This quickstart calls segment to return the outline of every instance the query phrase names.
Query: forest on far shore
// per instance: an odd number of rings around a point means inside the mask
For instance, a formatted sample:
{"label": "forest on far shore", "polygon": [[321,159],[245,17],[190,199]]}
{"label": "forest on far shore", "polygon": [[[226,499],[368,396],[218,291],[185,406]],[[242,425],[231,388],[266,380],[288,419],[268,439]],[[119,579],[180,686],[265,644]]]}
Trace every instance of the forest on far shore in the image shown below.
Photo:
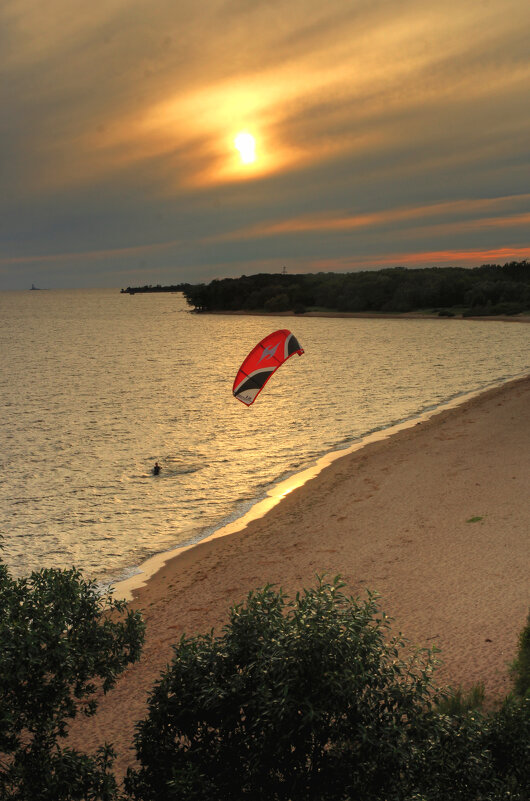
{"label": "forest on far shore", "polygon": [[402,267],[345,273],[323,272],[311,274],[284,274],[264,273],[236,278],[216,279],[207,284],[181,284],[165,287],[160,285],[121,289],[122,293],[129,293],[178,291],[183,293],[188,303],[196,312],[229,311],[243,311],[292,312],[300,314],[312,311],[404,313],[411,312],[438,313],[441,317],[459,314],[466,316],[513,315],[530,312],[530,264],[525,260],[502,265],[484,265],[474,268],[431,268],[411,269]]}

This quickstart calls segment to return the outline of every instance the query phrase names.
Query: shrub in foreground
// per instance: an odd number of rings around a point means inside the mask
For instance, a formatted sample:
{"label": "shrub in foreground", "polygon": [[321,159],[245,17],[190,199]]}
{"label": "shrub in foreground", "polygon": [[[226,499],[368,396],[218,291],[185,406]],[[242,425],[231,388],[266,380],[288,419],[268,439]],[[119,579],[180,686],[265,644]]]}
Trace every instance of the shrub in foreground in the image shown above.
{"label": "shrub in foreground", "polygon": [[174,659],[153,690],[147,718],[138,724],[136,737],[137,755],[142,767],[129,771],[125,787],[136,801],[175,799],[222,801],[245,798],[270,801],[277,799],[390,799],[400,797],[402,778],[410,769],[415,744],[426,739],[433,693],[431,679],[434,657],[430,651],[402,656],[403,640],[390,636],[388,619],[378,609],[375,596],[369,594],[366,601],[344,595],[338,580],[331,584],[321,582],[290,600],[270,586],[249,595],[245,604],[231,608],[229,623],[218,636],[183,637],[175,648]]}
{"label": "shrub in foreground", "polygon": [[496,712],[486,714],[476,711],[451,715],[439,714],[433,718],[428,736],[416,753],[408,779],[408,785],[414,787],[414,792],[405,794],[404,801],[487,801],[527,801],[530,795],[530,699],[520,700],[509,697]]}
{"label": "shrub in foreground", "polygon": [[525,626],[519,635],[517,656],[511,667],[515,682],[514,690],[517,695],[530,697],[530,615],[529,613]]}
{"label": "shrub in foreground", "polygon": [[[137,725],[136,745],[140,768],[129,771],[122,801],[234,800],[310,801],[526,801],[530,796],[530,698],[513,696],[490,715],[467,707],[467,699],[435,692],[431,680],[435,654],[429,651],[412,654],[400,637],[391,637],[388,619],[378,608],[376,595],[369,594],[365,601],[343,595],[340,580],[319,584],[291,599],[269,586],[248,596],[246,603],[233,608],[223,633],[180,639],[172,662],[152,691],[147,718]],[[94,714],[96,684],[108,691],[126,665],[139,657],[144,627],[138,614],[126,612],[124,604],[99,596],[93,583],[85,582],[77,571],[41,571],[26,579],[14,581],[0,561],[0,801],[115,801],[119,795],[112,771],[113,751],[107,744],[90,756],[59,745],[75,713]],[[441,694],[451,703],[440,706]]]}
{"label": "shrub in foreground", "polygon": [[108,692],[126,666],[139,658],[144,631],[139,613],[126,612],[124,603],[100,596],[94,583],[85,581],[77,570],[43,570],[17,580],[11,577],[5,565],[0,562],[0,799],[18,801],[73,801],[77,799],[109,799],[115,796],[116,785],[111,769],[114,754],[108,746],[101,747],[94,757],[60,746],[60,739],[66,735],[69,721],[79,712],[92,716],[97,706],[93,696],[97,686]]}

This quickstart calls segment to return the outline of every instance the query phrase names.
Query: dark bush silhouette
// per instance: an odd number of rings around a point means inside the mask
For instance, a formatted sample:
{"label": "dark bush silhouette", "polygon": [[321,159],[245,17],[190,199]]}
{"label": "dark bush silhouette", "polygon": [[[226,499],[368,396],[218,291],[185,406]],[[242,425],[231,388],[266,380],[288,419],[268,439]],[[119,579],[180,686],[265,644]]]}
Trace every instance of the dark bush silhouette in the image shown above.
{"label": "dark bush silhouette", "polygon": [[94,757],[61,746],[60,740],[67,733],[68,723],[79,712],[91,716],[97,710],[94,695],[97,684],[108,692],[126,666],[139,658],[143,637],[143,625],[139,613],[127,612],[123,603],[99,595],[95,583],[84,580],[77,570],[43,570],[17,580],[11,577],[5,565],[0,561],[0,800],[5,801],[74,801],[78,799],[110,799],[115,796],[116,784],[112,773],[113,751],[108,745],[100,748]]}
{"label": "dark bush silhouette", "polygon": [[433,652],[410,653],[402,639],[390,635],[389,622],[370,593],[365,601],[343,595],[340,580],[301,592],[293,601],[269,586],[248,596],[246,603],[231,609],[229,622],[221,633],[181,639],[171,663],[152,692],[147,718],[137,725],[136,745],[140,768],[129,771],[125,787],[133,801],[241,801],[310,801],[526,801],[530,731],[530,701],[511,699],[489,716],[476,711],[443,715],[437,708],[441,696],[432,686]]}
{"label": "dark bush silhouette", "polygon": [[270,586],[249,595],[246,604],[232,608],[229,622],[220,636],[183,637],[175,650],[175,658],[156,686],[150,700],[148,717],[139,725],[136,741],[141,768],[129,773],[127,786],[134,799],[268,799],[385,799],[402,771],[410,767],[414,744],[421,739],[430,719],[432,654],[428,652],[401,657],[402,639],[389,636],[389,623],[371,594],[365,602],[343,595],[339,581],[302,592],[291,601]]}

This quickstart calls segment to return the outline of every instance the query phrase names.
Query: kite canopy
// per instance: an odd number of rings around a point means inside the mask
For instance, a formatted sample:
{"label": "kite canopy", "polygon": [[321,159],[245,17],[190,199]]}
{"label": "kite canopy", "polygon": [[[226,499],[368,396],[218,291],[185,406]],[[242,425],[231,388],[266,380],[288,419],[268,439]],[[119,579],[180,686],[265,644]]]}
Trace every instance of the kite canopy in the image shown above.
{"label": "kite canopy", "polygon": [[251,405],[272,375],[287,359],[295,353],[301,356],[304,352],[294,335],[288,330],[283,329],[274,332],[265,337],[261,342],[256,345],[243,362],[236,376],[233,387],[233,393],[235,397],[247,406]]}

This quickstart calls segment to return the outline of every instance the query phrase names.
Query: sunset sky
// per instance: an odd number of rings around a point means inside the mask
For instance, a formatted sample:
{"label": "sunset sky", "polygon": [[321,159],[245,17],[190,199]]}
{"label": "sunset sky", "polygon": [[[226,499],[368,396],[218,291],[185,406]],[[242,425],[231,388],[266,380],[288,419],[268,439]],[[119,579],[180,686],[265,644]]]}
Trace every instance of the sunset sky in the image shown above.
{"label": "sunset sky", "polygon": [[259,272],[346,271],[394,266],[470,266],[530,258],[530,8],[528,0],[280,0],[36,0],[4,0],[0,5],[0,289],[75,287],[125,287],[129,285],[204,281]]}

